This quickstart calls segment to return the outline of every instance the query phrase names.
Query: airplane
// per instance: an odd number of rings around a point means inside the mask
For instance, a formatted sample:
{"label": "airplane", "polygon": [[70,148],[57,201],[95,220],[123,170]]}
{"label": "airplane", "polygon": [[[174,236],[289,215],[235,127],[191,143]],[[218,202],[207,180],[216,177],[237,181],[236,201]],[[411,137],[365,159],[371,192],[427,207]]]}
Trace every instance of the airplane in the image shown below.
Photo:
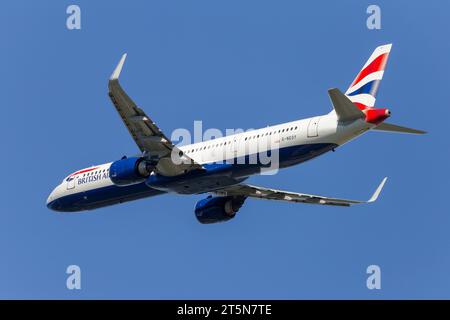
{"label": "airplane", "polygon": [[277,166],[281,169],[305,162],[337,148],[369,131],[380,131],[413,134],[423,134],[427,132],[384,122],[392,115],[388,108],[375,108],[376,96],[391,49],[391,43],[376,48],[344,94],[337,88],[329,89],[328,93],[333,109],[327,114],[267,127],[183,146],[177,146],[169,139],[142,109],[137,106],[120,85],[119,79],[127,54],[123,55],[111,76],[108,85],[110,98],[125,125],[141,152],[137,156],[127,157],[111,162],[82,169],[70,174],[52,191],[47,200],[47,208],[62,212],[74,212],[99,208],[130,201],[169,193],[176,194],[208,194],[207,198],[198,201],[195,206],[195,216],[200,223],[207,224],[227,221],[235,217],[247,198],[252,198],[334,206],[348,206],[376,201],[387,179],[383,179],[371,197],[366,201],[344,199],[272,189],[243,183],[252,175],[259,174],[268,167],[261,154],[277,154]]}

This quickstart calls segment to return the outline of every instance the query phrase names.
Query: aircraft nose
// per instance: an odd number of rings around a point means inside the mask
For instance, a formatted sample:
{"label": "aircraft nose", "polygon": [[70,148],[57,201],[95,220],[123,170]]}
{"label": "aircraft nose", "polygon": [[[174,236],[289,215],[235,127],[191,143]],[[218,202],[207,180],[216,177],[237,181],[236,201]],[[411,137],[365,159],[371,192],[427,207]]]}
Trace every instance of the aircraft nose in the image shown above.
{"label": "aircraft nose", "polygon": [[55,190],[52,191],[48,197],[46,203],[48,208],[55,211],[59,211],[61,208],[61,203],[55,196]]}
{"label": "aircraft nose", "polygon": [[56,211],[60,211],[61,207],[61,204],[59,200],[58,199],[48,202],[47,203],[47,207],[52,210]]}

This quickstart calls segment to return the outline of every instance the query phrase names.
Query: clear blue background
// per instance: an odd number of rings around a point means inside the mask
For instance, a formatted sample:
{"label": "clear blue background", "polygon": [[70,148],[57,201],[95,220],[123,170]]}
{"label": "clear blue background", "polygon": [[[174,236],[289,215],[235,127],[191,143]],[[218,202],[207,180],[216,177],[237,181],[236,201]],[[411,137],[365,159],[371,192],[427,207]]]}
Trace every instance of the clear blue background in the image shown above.
{"label": "clear blue background", "polygon": [[[449,1],[375,1],[382,9],[382,31],[367,30],[366,1],[181,1],[3,1],[0,13],[1,118],[2,170],[0,213],[0,298],[439,298],[450,298],[450,266],[448,142],[450,51],[448,16]],[[345,90],[375,47],[390,42],[394,44],[385,76],[378,95],[377,106],[392,108],[391,122],[429,130],[427,136],[410,136],[371,132],[334,152],[297,167],[287,168],[275,176],[250,178],[252,183],[295,191],[365,199],[384,176],[390,178],[377,204],[343,208],[248,200],[235,219],[225,224],[200,225],[193,216],[194,203],[205,196],[162,196],[80,214],[58,214],[47,209],[44,203],[50,191],[69,173],[90,165],[116,160],[125,154],[136,154],[137,148],[107,97],[107,80],[123,52],[130,54],[122,74],[122,85],[168,135],[176,128],[192,129],[194,120],[202,120],[206,128],[255,128],[326,113],[331,109],[326,90],[332,86]],[[75,2],[82,9],[82,31],[69,31],[66,27],[66,7]],[[77,263],[82,269],[82,291],[66,290],[66,266]],[[382,291],[366,289],[366,268],[373,263],[382,268]]]}

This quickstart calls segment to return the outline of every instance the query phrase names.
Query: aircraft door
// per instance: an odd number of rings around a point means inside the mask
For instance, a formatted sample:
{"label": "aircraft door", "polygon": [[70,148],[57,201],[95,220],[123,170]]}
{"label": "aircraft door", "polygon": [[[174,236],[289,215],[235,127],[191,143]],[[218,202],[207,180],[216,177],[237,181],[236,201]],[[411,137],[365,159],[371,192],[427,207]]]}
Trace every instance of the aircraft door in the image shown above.
{"label": "aircraft door", "polygon": [[67,183],[67,190],[74,189],[75,187],[75,177],[70,177],[66,179]]}
{"label": "aircraft door", "polygon": [[318,127],[320,119],[320,117],[315,117],[310,119],[307,130],[307,137],[309,138],[314,137],[318,137],[319,133],[318,131]]}
{"label": "aircraft door", "polygon": [[226,159],[229,161],[237,157],[239,143],[239,139],[235,137],[231,137],[231,140],[227,143],[226,150]]}
{"label": "aircraft door", "polygon": [[233,139],[233,152],[234,158],[237,158],[238,154],[239,146],[239,138],[235,137]]}

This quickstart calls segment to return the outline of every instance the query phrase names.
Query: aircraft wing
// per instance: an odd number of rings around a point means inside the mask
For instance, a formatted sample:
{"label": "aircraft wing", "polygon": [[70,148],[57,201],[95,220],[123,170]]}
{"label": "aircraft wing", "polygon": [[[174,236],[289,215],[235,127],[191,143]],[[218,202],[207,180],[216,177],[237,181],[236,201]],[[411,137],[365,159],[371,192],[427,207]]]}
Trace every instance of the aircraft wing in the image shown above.
{"label": "aircraft wing", "polygon": [[136,143],[143,154],[147,159],[157,164],[156,169],[160,174],[168,176],[173,176],[188,172],[194,169],[200,169],[202,166],[194,162],[191,158],[184,154],[172,143],[152,120],[142,109],[138,107],[122,88],[118,80],[120,74],[126,58],[126,54],[124,54],[109,80],[109,95],[122,120]]}
{"label": "aircraft wing", "polygon": [[214,194],[221,196],[243,196],[263,199],[272,200],[279,200],[312,204],[339,206],[350,206],[354,204],[369,203],[376,201],[388,177],[385,177],[375,191],[369,200],[365,201],[334,198],[316,195],[291,192],[267,188],[243,184],[239,184],[215,191]]}

